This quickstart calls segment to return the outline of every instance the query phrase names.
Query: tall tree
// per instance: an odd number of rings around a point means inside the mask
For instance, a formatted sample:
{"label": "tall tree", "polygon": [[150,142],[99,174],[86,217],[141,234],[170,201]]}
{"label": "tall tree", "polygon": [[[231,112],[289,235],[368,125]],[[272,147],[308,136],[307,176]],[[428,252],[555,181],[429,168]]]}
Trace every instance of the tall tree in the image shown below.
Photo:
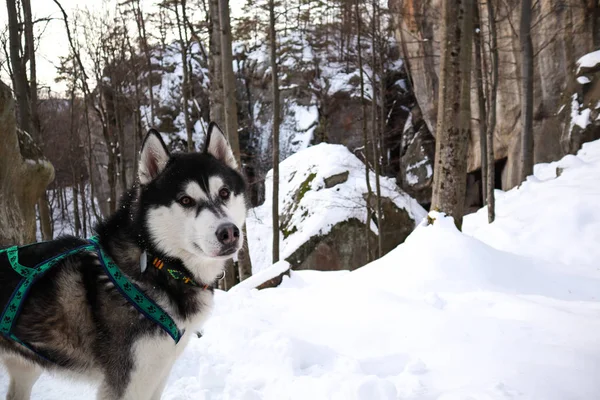
{"label": "tall tree", "polygon": [[[140,5],[140,0],[130,0],[131,9],[135,19],[137,28],[139,45],[143,51],[146,63],[146,79],[149,97],[150,107],[149,127],[154,125],[154,117],[155,113],[154,108],[154,93],[152,79],[152,59],[149,45],[148,44],[148,38],[146,28],[146,21]],[[137,165],[137,161],[136,163],[133,165]],[[137,84],[137,77],[136,82]]]}
{"label": "tall tree", "polygon": [[[372,132],[373,160],[375,172],[376,197],[375,199],[378,233],[378,258],[383,257],[383,223],[381,197],[380,174],[380,147],[381,131],[384,121],[380,120],[378,125],[377,92],[377,75],[378,69],[376,45],[377,20],[378,16],[377,12],[378,8],[377,4],[377,0],[372,0],[372,34],[371,40],[372,60],[372,72],[371,76],[372,92]],[[381,76],[383,71],[379,71]]]}
{"label": "tall tree", "polygon": [[482,56],[483,50],[483,46],[481,26],[481,22],[479,14],[479,4],[480,0],[477,0],[474,6],[474,43],[475,63],[474,67],[475,73],[475,79],[477,91],[479,122],[479,130],[481,165],[481,192],[483,205],[486,203],[487,191],[487,124],[486,101],[484,91],[483,64],[483,60]]}
{"label": "tall tree", "polygon": [[361,0],[355,0],[355,10],[357,30],[357,48],[359,68],[360,83],[361,103],[362,114],[361,127],[363,138],[365,165],[365,177],[367,189],[367,197],[366,206],[367,216],[365,224],[366,252],[366,263],[371,262],[371,254],[369,237],[371,232],[371,220],[372,216],[370,200],[372,197],[372,193],[370,181],[369,154],[369,144],[367,130],[367,117],[365,97],[364,78],[362,51],[362,46],[361,17],[359,5]]}
{"label": "tall tree", "polygon": [[9,26],[9,38],[10,58],[12,70],[12,76],[15,94],[17,99],[19,122],[19,127],[34,136],[38,133],[32,130],[32,123],[30,103],[30,94],[25,61],[21,46],[21,35],[20,30],[21,22],[19,20],[16,0],[6,0]]}
{"label": "tall tree", "polygon": [[[24,21],[21,23],[18,18],[17,4],[15,0],[7,0],[7,8],[9,20],[10,57],[12,67],[14,88],[18,103],[19,115],[19,124],[21,128],[32,136],[39,144],[43,146],[40,134],[40,126],[37,108],[38,101],[35,48],[31,7],[29,0],[23,0],[19,3],[22,5]],[[41,233],[43,240],[52,240],[52,227],[47,197],[45,191],[40,194],[37,204],[40,218]],[[21,49],[21,25],[24,26],[25,49]],[[29,60],[30,79],[27,78],[27,64]]]}
{"label": "tall tree", "polygon": [[219,6],[219,0],[209,0],[208,4],[209,8],[209,19],[210,23],[209,30],[209,44],[210,52],[209,67],[211,74],[210,85],[211,89],[209,95],[210,119],[215,122],[220,126],[225,126],[223,83],[221,40],[221,30]]}
{"label": "tall tree", "polygon": [[[230,19],[229,0],[219,0],[219,8],[221,31],[222,74],[223,84],[225,123],[228,139],[240,170],[244,170],[241,158],[238,131],[238,121],[236,97],[235,76],[233,69],[232,37]],[[238,268],[240,282],[252,275],[252,267],[248,249],[247,247],[243,247],[238,254]],[[244,237],[247,237],[247,232],[244,226]]]}
{"label": "tall tree", "polygon": [[491,86],[490,93],[490,99],[488,103],[488,111],[487,138],[486,142],[488,167],[487,168],[487,193],[488,221],[491,224],[495,218],[495,199],[494,195],[495,179],[494,133],[496,124],[496,110],[499,70],[499,61],[497,41],[497,36],[494,5],[492,0],[488,0],[487,3],[490,44],[491,66],[492,71],[490,79]]}
{"label": "tall tree", "polygon": [[531,0],[521,0],[520,39],[521,45],[522,63],[521,124],[522,122],[521,143],[521,164],[520,175],[521,181],[525,181],[528,175],[533,175],[533,153],[534,149],[533,134],[533,48],[531,36]]}
{"label": "tall tree", "polygon": [[470,88],[473,26],[473,0],[444,0],[442,7],[442,42],[437,123],[436,130],[436,151],[432,203],[432,207],[453,217],[458,228],[461,229],[465,201],[468,140],[470,136]]}
{"label": "tall tree", "polygon": [[[178,41],[180,46],[182,63],[183,77],[182,87],[183,101],[183,108],[187,138],[187,148],[190,152],[194,150],[194,145],[192,136],[193,132],[192,123],[189,114],[189,108],[191,88],[191,81],[190,77],[191,73],[188,63],[188,56],[189,40],[187,36],[187,29],[185,25],[186,15],[186,0],[181,0],[175,3],[173,8],[176,18],[176,23],[178,34]],[[178,7],[179,3],[181,6],[181,15],[178,8]]]}
{"label": "tall tree", "polygon": [[279,260],[280,253],[279,244],[279,157],[279,139],[280,117],[280,109],[279,86],[278,76],[277,49],[275,5],[274,0],[269,0],[269,21],[270,49],[270,60],[272,80],[273,116],[272,136],[273,156],[273,187],[272,210],[273,249],[272,260],[274,264]]}

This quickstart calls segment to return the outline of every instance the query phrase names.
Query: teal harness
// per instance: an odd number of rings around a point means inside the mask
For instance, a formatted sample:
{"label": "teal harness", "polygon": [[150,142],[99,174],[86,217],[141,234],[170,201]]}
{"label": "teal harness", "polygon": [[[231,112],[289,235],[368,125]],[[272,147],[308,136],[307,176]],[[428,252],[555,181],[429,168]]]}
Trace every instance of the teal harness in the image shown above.
{"label": "teal harness", "polygon": [[97,237],[88,238],[89,243],[57,255],[31,268],[19,264],[18,252],[20,247],[15,246],[0,250],[0,254],[6,253],[11,266],[22,278],[13,292],[0,317],[0,334],[16,342],[37,354],[42,358],[47,359],[28,344],[21,340],[12,333],[13,327],[20,314],[25,299],[32,285],[50,269],[54,266],[70,256],[80,252],[87,251],[94,252],[99,255],[100,262],[105,272],[115,286],[128,301],[141,313],[147,318],[155,323],[171,337],[177,345],[184,332],[180,331],[173,320],[163,309],[147,296],[132,282],[122,273],[114,261],[102,250]]}

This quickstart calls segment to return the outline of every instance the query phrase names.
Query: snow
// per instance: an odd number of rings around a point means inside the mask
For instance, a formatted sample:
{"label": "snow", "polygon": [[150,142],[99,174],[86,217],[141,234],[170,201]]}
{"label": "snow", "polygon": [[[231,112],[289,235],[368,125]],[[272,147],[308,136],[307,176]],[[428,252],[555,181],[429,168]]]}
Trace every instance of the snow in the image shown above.
{"label": "snow", "polygon": [[578,69],[578,73],[581,68],[592,68],[599,64],[600,64],[600,50],[599,50],[592,52],[585,55],[577,60]]}
{"label": "snow", "polygon": [[[497,221],[487,225],[485,208],[465,218],[463,234],[457,230],[452,220],[434,211],[429,215],[432,225],[424,219],[406,241],[384,257],[352,272],[293,271],[277,289],[216,291],[215,309],[200,338],[193,338],[171,374],[162,400],[204,399],[209,400],[304,400],[308,399],[357,400],[564,400],[595,399],[600,389],[600,295],[600,215],[597,210],[600,198],[600,141],[585,144],[579,153],[556,162],[536,165],[535,174],[519,187],[505,193],[497,190]],[[34,389],[32,400],[94,399],[94,391],[88,386],[63,380],[44,374]],[[301,159],[305,161],[321,155],[336,158],[339,151],[316,147],[315,153]],[[6,394],[7,379],[0,369],[0,398]],[[317,169],[313,186],[328,174]],[[316,164],[334,171],[336,163]],[[304,175],[305,168],[298,168],[297,175]]]}
{"label": "snow", "polygon": [[[281,233],[280,242],[281,258],[285,259],[290,256],[313,236],[326,235],[338,223],[355,218],[364,223],[367,218],[365,195],[367,191],[364,164],[344,146],[322,143],[301,151],[289,157],[280,164],[279,208],[281,216],[290,216],[288,222],[282,217],[280,224],[288,234]],[[247,222],[249,231],[253,233],[248,238],[254,274],[271,265],[272,245],[272,223],[271,219],[272,199],[272,169],[267,175],[265,183],[265,201],[263,205],[250,210]],[[381,177],[382,196],[391,199],[397,207],[405,209],[414,220],[419,221],[425,216],[425,210],[413,199],[398,189],[394,179]],[[325,178],[344,173],[349,173],[346,181],[330,188],[325,188]],[[375,179],[374,173],[370,172],[370,177],[373,191]],[[372,230],[377,233],[377,229],[373,224]]]}
{"label": "snow", "polygon": [[432,167],[429,158],[425,156],[422,160],[414,164],[410,165],[406,168],[406,182],[411,185],[416,185],[419,181],[419,177],[412,172],[413,171],[425,165],[426,170],[426,174],[425,178],[427,179],[431,177],[433,173]]}
{"label": "snow", "polygon": [[571,116],[569,134],[572,134],[574,125],[578,125],[581,129],[585,129],[591,122],[590,120],[591,110],[588,108],[581,109],[581,106],[578,100],[577,94],[574,94],[572,97]]}
{"label": "snow", "polygon": [[579,76],[577,79],[577,81],[578,83],[583,85],[584,84],[590,83],[592,81],[586,76]]}
{"label": "snow", "polygon": [[[600,258],[600,214],[596,211],[600,196],[600,141],[585,143],[577,155],[568,155],[558,162],[536,165],[534,172],[519,188],[506,192],[496,191],[496,221],[490,225],[483,223],[487,218],[487,209],[483,208],[477,213],[464,219],[464,231],[500,250],[540,259],[550,262],[559,262],[570,266],[571,271],[589,272],[596,277]],[[563,170],[557,178],[557,169]]]}

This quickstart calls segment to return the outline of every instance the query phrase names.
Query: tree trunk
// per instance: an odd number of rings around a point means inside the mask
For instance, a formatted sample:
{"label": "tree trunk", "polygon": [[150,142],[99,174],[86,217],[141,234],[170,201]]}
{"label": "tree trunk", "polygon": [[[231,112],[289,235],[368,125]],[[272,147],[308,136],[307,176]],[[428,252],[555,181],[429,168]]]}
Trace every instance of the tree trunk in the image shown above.
{"label": "tree trunk", "polygon": [[373,160],[375,175],[376,194],[375,205],[377,218],[378,238],[378,246],[377,253],[379,258],[383,256],[382,239],[382,226],[383,222],[382,215],[380,185],[380,135],[379,126],[383,124],[383,121],[379,121],[378,127],[377,91],[377,82],[376,78],[377,70],[376,41],[376,22],[377,16],[376,12],[377,8],[376,0],[373,0],[372,5],[373,9],[372,28],[372,72],[371,76],[372,92],[372,134]]}
{"label": "tree trunk", "polygon": [[473,0],[448,0],[443,2],[442,11],[442,43],[437,124],[436,129],[436,149],[432,208],[452,216],[458,229],[461,229],[465,201],[468,140],[470,136],[470,88],[473,22]]}
{"label": "tree trunk", "polygon": [[480,140],[481,168],[481,186],[482,204],[486,204],[487,182],[487,114],[486,112],[483,75],[482,54],[481,23],[479,15],[479,0],[474,4],[474,25],[475,67],[475,76],[477,91],[478,104]]}
{"label": "tree trunk", "polygon": [[[27,143],[26,136],[22,138],[23,146],[19,145],[15,118],[14,101],[12,97],[10,88],[0,81],[0,141],[2,145],[0,149],[0,245],[22,244],[35,241],[35,204],[48,185],[54,178],[54,169],[50,163],[41,156],[41,152],[32,142]],[[37,163],[24,162],[27,159],[36,159]]]}
{"label": "tree trunk", "polygon": [[221,127],[225,127],[225,118],[223,100],[224,102],[223,87],[223,79],[221,41],[221,29],[219,7],[219,0],[209,0],[210,28],[210,44],[209,42],[211,56],[209,60],[210,64],[209,66],[211,73],[209,97],[210,111],[210,119],[215,122]]}
{"label": "tree trunk", "polygon": [[[240,169],[243,172],[243,167],[240,150],[238,132],[238,122],[235,81],[235,76],[233,71],[232,42],[230,21],[229,0],[219,0],[219,10],[221,30],[221,41],[223,90],[225,111],[225,126],[229,142]],[[243,281],[252,275],[252,266],[247,246],[245,246],[238,252],[238,260],[239,280]],[[247,237],[247,229],[243,227],[244,238]]]}
{"label": "tree trunk", "polygon": [[276,21],[274,0],[269,0],[269,6],[270,22],[269,26],[270,44],[270,60],[272,80],[273,112],[273,140],[272,144],[273,148],[273,183],[272,216],[273,246],[272,260],[273,264],[279,261],[279,256],[280,252],[279,245],[279,154],[279,136],[280,114],[280,105],[278,76],[277,53],[277,45],[275,23]]}
{"label": "tree trunk", "polygon": [[36,62],[32,15],[30,0],[21,0],[24,14],[25,54],[29,62],[29,68],[30,76],[28,85],[29,89],[29,101],[31,116],[31,127],[29,132],[40,146],[43,148],[43,138],[41,137],[39,116],[37,110],[38,101],[37,86],[37,79]]}
{"label": "tree trunk", "polygon": [[490,38],[490,49],[492,73],[491,80],[490,99],[488,109],[489,119],[487,129],[487,160],[488,164],[487,173],[487,195],[488,217],[488,222],[491,223],[495,220],[495,199],[494,195],[495,179],[494,133],[496,124],[496,110],[499,69],[498,62],[499,62],[497,42],[497,34],[495,20],[495,12],[492,0],[488,0],[487,3]]}
{"label": "tree trunk", "polygon": [[531,36],[531,0],[521,0],[521,7],[520,35],[522,58],[522,77],[521,120],[522,124],[521,145],[521,181],[525,181],[528,176],[533,174],[533,154],[534,148],[533,135],[533,48]]}
{"label": "tree trunk", "polygon": [[369,148],[367,129],[367,117],[364,84],[364,77],[361,41],[361,18],[359,5],[361,0],[355,0],[355,9],[357,29],[357,47],[359,68],[361,101],[362,117],[361,126],[363,138],[365,165],[365,175],[367,190],[366,213],[365,229],[366,247],[366,263],[371,262],[371,257],[370,240],[368,240],[371,234],[371,209],[370,200],[372,196],[370,181],[369,154],[368,150]]}
{"label": "tree trunk", "polygon": [[20,128],[30,134],[35,135],[32,131],[30,102],[28,97],[30,96],[24,57],[21,53],[21,38],[19,26],[18,14],[15,0],[6,0],[8,14],[10,59],[12,68],[13,75],[14,89],[17,100],[18,107],[19,123]]}
{"label": "tree trunk", "polygon": [[222,77],[224,102],[225,126],[228,139],[239,166],[242,167],[238,133],[238,121],[236,97],[235,76],[233,69],[232,41],[230,21],[229,4],[229,0],[219,0],[219,5],[221,33]]}
{"label": "tree trunk", "polygon": [[[186,134],[187,132],[187,150],[190,152],[194,151],[194,146],[192,134],[192,126],[189,114],[190,86],[190,72],[188,68],[188,61],[187,63],[188,54],[187,37],[184,38],[184,33],[182,30],[184,22],[183,23],[184,18],[179,16],[178,3],[174,3],[174,10],[176,17],[176,21],[179,37],[178,41],[180,46],[182,63],[183,75],[182,90],[183,104],[182,106],[184,115]],[[185,14],[186,0],[181,0],[182,13]]]}
{"label": "tree trunk", "polygon": [[[152,63],[151,54],[148,45],[145,23],[144,17],[140,5],[140,0],[136,0],[132,2],[132,6],[138,31],[138,36],[145,58],[147,70],[146,78],[149,96],[150,108],[151,113],[150,117],[149,126],[151,127],[155,125],[154,118],[155,113],[154,108],[154,97],[152,79]],[[136,76],[136,85],[137,83],[137,74]]]}

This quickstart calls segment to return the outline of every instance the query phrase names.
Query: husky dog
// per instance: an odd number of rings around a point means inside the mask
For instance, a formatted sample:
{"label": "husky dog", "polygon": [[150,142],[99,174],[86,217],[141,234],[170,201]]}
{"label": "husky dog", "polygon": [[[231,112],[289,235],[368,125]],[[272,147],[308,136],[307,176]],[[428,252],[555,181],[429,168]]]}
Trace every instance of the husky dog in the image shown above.
{"label": "husky dog", "polygon": [[[172,366],[198,328],[208,318],[213,302],[213,286],[224,271],[225,262],[237,253],[244,241],[242,230],[246,214],[245,183],[227,140],[216,125],[210,124],[204,152],[170,154],[158,132],[151,130],[145,138],[141,152],[138,173],[139,182],[123,196],[118,211],[96,227],[98,248],[114,261],[120,273],[169,316],[182,334],[176,341],[128,300],[103,269],[102,258],[97,252],[85,250],[66,257],[33,282],[11,331],[18,340],[0,334],[0,362],[4,362],[10,375],[7,400],[29,400],[32,387],[43,369],[91,379],[99,385],[97,398],[104,400],[159,400]],[[73,237],[62,238],[19,248],[18,263],[29,268],[91,241]],[[0,313],[20,279],[5,256],[0,254]]]}

